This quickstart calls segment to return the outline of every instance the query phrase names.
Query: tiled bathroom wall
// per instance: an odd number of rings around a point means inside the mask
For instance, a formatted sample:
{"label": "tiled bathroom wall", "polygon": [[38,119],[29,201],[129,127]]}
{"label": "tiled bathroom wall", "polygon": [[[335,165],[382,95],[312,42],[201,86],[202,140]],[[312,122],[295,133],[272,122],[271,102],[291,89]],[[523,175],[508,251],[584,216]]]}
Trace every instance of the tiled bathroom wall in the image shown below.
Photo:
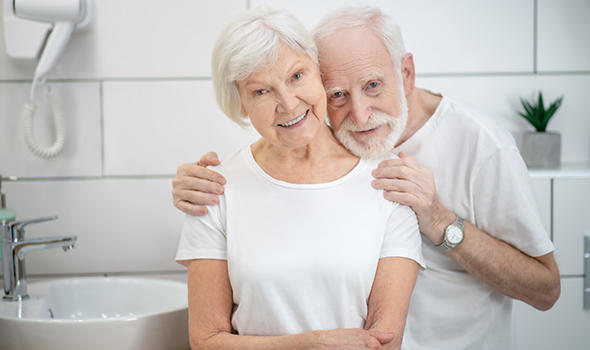
{"label": "tiled bathroom wall", "polygon": [[[53,160],[41,160],[29,153],[23,140],[20,111],[28,96],[34,63],[17,62],[6,56],[0,37],[0,174],[20,178],[3,184],[8,206],[16,211],[19,219],[56,214],[60,217],[54,222],[30,226],[29,237],[68,234],[77,234],[79,244],[67,254],[58,249],[32,253],[27,260],[28,274],[156,273],[182,271],[173,260],[183,216],[172,206],[170,190],[172,177],[179,163],[196,160],[208,150],[216,150],[223,157],[257,138],[255,131],[242,129],[225,118],[216,105],[211,87],[209,60],[214,41],[225,23],[239,11],[265,3],[289,9],[309,27],[313,26],[327,11],[359,1],[221,0],[210,2],[187,0],[94,0],[92,25],[83,31],[74,33],[62,59],[50,77],[50,85],[61,94],[66,116],[67,138],[64,153]],[[440,2],[436,0],[404,1],[366,1],[380,7],[400,21],[408,51],[414,53],[418,86],[440,92],[474,106],[518,136],[529,127],[517,114],[520,96],[529,97],[537,90],[542,90],[548,100],[565,95],[562,107],[548,128],[562,133],[562,158],[564,162],[590,162],[590,103],[586,95],[590,85],[590,3],[586,0],[498,0]],[[43,92],[38,92],[39,108],[35,122],[35,133],[41,142],[50,143],[49,113]]]}

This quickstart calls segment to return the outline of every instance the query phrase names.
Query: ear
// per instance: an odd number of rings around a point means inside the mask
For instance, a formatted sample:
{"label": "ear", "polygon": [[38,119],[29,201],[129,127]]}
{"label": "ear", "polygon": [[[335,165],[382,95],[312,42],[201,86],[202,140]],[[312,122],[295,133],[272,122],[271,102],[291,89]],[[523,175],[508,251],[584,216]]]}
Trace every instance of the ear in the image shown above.
{"label": "ear", "polygon": [[412,94],[415,89],[415,69],[414,65],[413,56],[411,53],[406,53],[403,57],[401,63],[401,74],[403,81],[406,97]]}

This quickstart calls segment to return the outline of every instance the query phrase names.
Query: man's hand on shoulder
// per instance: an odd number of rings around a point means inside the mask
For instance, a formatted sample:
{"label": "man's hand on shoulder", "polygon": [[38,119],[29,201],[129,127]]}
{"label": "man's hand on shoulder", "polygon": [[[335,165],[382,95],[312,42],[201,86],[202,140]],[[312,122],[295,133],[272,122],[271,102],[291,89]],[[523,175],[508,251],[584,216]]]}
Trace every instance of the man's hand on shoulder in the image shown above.
{"label": "man's hand on shoulder", "polygon": [[199,162],[187,163],[183,164],[178,167],[176,175],[173,179],[172,184],[172,189],[173,203],[175,207],[189,215],[200,216],[207,214],[207,205],[214,205],[218,203],[218,195],[223,193],[223,186],[227,180],[220,174],[207,168],[207,166],[215,166],[220,164],[216,153],[209,152],[203,156]]}
{"label": "man's hand on shoulder", "polygon": [[453,213],[445,208],[439,200],[436,192],[434,176],[431,170],[421,165],[415,158],[400,151],[398,159],[383,160],[372,174],[376,178],[372,183],[374,188],[384,190],[384,198],[411,207],[417,215],[420,231],[428,236],[433,243],[437,245],[443,241],[444,229],[453,222],[455,217]]}

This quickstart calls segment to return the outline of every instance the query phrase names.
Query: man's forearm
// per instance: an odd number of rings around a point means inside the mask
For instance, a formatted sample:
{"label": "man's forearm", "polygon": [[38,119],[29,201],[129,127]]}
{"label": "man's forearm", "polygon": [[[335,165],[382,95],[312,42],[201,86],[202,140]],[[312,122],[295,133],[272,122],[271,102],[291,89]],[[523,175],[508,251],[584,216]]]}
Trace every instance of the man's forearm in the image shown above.
{"label": "man's forearm", "polygon": [[549,309],[555,303],[560,293],[560,283],[558,269],[551,253],[542,257],[535,258],[527,255],[505,242],[491,236],[466,221],[465,225],[464,240],[459,246],[447,252],[448,256],[464,268],[471,274],[491,287],[506,295],[523,301],[541,310]]}

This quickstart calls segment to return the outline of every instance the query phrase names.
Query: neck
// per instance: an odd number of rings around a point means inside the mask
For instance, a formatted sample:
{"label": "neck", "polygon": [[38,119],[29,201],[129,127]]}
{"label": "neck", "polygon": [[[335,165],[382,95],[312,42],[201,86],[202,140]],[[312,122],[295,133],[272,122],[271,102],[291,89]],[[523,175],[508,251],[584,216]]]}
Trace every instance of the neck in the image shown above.
{"label": "neck", "polygon": [[337,141],[326,124],[320,127],[315,138],[308,144],[297,147],[284,147],[269,142],[262,138],[252,145],[252,153],[257,164],[269,175],[277,179],[293,183],[320,183],[334,180],[346,174],[357,164],[359,158],[352,154]]}
{"label": "neck", "polygon": [[408,108],[408,121],[405,129],[403,133],[395,147],[397,147],[402,144],[414,135],[428,120],[434,113],[436,109],[442,100],[442,96],[438,94],[435,94],[427,90],[416,88],[411,94],[407,96]]}

